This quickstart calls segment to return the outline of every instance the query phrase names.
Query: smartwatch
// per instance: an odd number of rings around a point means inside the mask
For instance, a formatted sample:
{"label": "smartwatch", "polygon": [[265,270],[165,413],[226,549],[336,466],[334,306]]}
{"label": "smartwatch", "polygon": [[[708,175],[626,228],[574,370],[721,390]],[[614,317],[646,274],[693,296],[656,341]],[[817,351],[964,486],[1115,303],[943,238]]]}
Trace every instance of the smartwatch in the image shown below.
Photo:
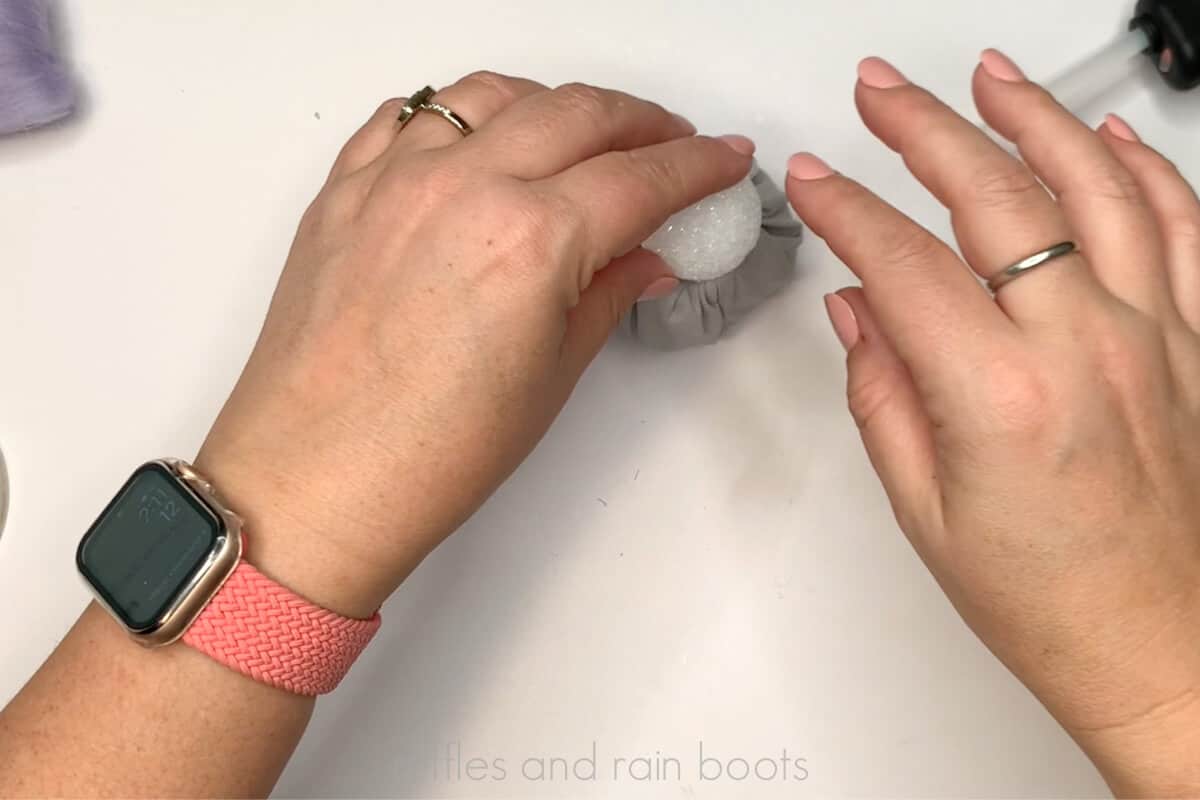
{"label": "smartwatch", "polygon": [[152,648],[182,641],[231,668],[276,687],[299,694],[314,695],[332,691],[380,627],[378,612],[369,619],[349,619],[309,602],[261,573],[245,560],[246,538],[240,516],[224,506],[211,484],[184,460],[164,459],[144,463],[131,476],[84,535],[76,551],[76,566],[96,597],[136,642]]}

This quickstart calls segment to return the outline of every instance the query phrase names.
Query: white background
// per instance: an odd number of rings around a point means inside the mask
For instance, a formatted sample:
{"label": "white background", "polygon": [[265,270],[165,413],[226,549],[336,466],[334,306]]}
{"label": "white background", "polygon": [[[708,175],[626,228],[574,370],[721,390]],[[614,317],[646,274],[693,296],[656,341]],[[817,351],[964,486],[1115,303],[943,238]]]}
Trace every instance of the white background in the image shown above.
{"label": "white background", "polygon": [[[961,624],[898,532],[844,410],[842,356],[823,316],[820,297],[851,279],[820,242],[808,241],[800,282],[720,346],[678,355],[651,354],[618,340],[601,356],[543,445],[496,497],[413,576],[384,609],[385,628],[340,691],[320,703],[314,723],[278,789],[279,795],[515,797],[1075,796],[1103,794],[1104,786],[1064,734]],[[49,653],[86,601],[71,562],[77,538],[134,465],[152,456],[193,454],[248,354],[297,220],[342,141],[381,100],[485,66],[553,83],[580,80],[619,87],[667,102],[710,133],[743,132],[758,140],[762,162],[778,177],[790,152],[812,149],[944,235],[947,218],[857,121],[850,96],[858,57],[881,53],[961,109],[969,109],[968,79],[981,47],[1004,47],[1034,76],[1047,77],[1114,35],[1131,9],[1124,0],[678,2],[509,0],[424,3],[79,2],[62,8],[67,43],[87,95],[83,111],[71,124],[0,142],[0,438],[11,471],[13,502],[0,545],[0,701],[6,700]],[[1108,102],[1198,179],[1197,99],[1171,96],[1147,73]],[[805,757],[808,781],[700,781],[695,767],[700,739],[710,756]],[[506,759],[507,781],[449,781],[412,762],[452,741],[468,756]],[[597,782],[527,782],[518,773],[525,757],[586,755],[595,740],[601,773]],[[682,781],[613,781],[612,759],[656,753],[680,758]]]}

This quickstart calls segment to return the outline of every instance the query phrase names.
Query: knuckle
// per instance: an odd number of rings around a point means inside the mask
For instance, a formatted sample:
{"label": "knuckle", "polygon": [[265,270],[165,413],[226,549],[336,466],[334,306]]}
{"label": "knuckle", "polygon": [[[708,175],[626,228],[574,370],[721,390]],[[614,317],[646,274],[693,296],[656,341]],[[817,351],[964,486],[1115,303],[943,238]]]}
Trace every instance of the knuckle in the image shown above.
{"label": "knuckle", "polygon": [[528,116],[523,125],[515,126],[505,132],[506,145],[514,154],[519,153],[523,155],[536,155],[544,148],[547,141],[557,141],[561,136],[562,120],[554,114],[538,114]]}
{"label": "knuckle", "polygon": [[892,225],[878,233],[878,242],[881,258],[889,264],[897,267],[927,264],[936,260],[941,254],[942,244],[925,230],[913,224],[905,222]]}
{"label": "knuckle", "polygon": [[1129,170],[1143,176],[1151,181],[1151,187],[1157,187],[1166,186],[1172,184],[1190,186],[1189,182],[1176,162],[1157,150],[1143,144],[1137,153],[1138,157]]}
{"label": "knuckle", "polygon": [[381,102],[374,113],[373,117],[380,117],[385,118],[391,115],[398,115],[403,105],[403,100],[393,97]]}
{"label": "knuckle", "polygon": [[358,214],[363,202],[361,187],[353,180],[342,180],[327,185],[320,191],[302,215],[301,227],[323,236],[339,229],[350,221]]}
{"label": "knuckle", "polygon": [[347,141],[338,152],[331,169],[331,177],[338,177],[343,173],[349,171],[351,167],[364,159],[364,144],[357,135]]}
{"label": "knuckle", "polygon": [[394,118],[399,112],[403,102],[396,98],[389,98],[380,103],[367,121],[346,141],[339,153],[338,160],[352,159],[362,155],[366,148],[367,140],[377,133],[380,122]]}
{"label": "knuckle", "polygon": [[628,311],[628,307],[621,294],[615,291],[601,292],[604,303],[604,319],[608,330],[610,331],[616,328],[620,323]]}
{"label": "knuckle", "polygon": [[1171,160],[1155,151],[1151,151],[1153,159],[1148,171],[1157,187],[1162,187],[1163,192],[1172,192],[1171,185],[1183,188],[1179,196],[1183,199],[1182,203],[1159,204],[1158,211],[1161,217],[1163,230],[1168,236],[1193,246],[1200,245],[1200,201],[1176,164]]}
{"label": "knuckle", "polygon": [[1165,180],[1184,180],[1182,173],[1178,166],[1173,160],[1158,152],[1147,148],[1150,153],[1151,165],[1151,169],[1156,172],[1159,178]]}
{"label": "knuckle", "polygon": [[800,195],[801,202],[815,201],[816,210],[824,213],[817,216],[817,226],[853,230],[856,223],[861,222],[862,215],[873,201],[872,195],[862,186],[852,181],[835,177],[819,186],[822,193],[819,199],[815,192],[806,192]]}
{"label": "knuckle", "polygon": [[542,269],[556,253],[559,236],[570,226],[568,211],[564,203],[555,203],[536,195],[518,181],[498,180],[472,191],[480,212],[479,223],[490,246],[504,255],[498,261],[511,267],[519,267],[523,264]]}
{"label": "knuckle", "polygon": [[395,183],[400,191],[411,190],[421,201],[421,206],[438,205],[459,192],[465,184],[465,177],[462,168],[449,159],[432,159],[421,167],[414,175],[415,180],[407,181],[398,176]]}
{"label": "knuckle", "polygon": [[680,165],[671,160],[649,155],[644,151],[634,150],[620,154],[625,167],[644,179],[651,188],[658,192],[672,196],[676,196],[684,192],[687,182]]}
{"label": "knuckle", "polygon": [[786,186],[786,195],[788,203],[800,218],[817,236],[828,240],[845,232],[858,230],[876,202],[881,202],[862,186],[854,181],[839,175],[834,175],[811,186],[800,184],[789,177]]}
{"label": "knuckle", "polygon": [[889,102],[895,103],[896,117],[911,121],[911,127],[902,134],[904,149],[916,141],[913,137],[925,135],[929,132],[929,126],[936,123],[939,117],[947,111],[943,103],[924,89],[908,87],[904,90],[889,98]]}
{"label": "knuckle", "polygon": [[1200,249],[1200,213],[1180,213],[1165,215],[1163,226],[1169,236],[1193,250]]}
{"label": "knuckle", "polygon": [[850,369],[851,375],[856,376],[847,384],[847,402],[850,413],[860,431],[866,432],[879,418],[880,411],[888,406],[895,396],[896,388],[895,376],[888,373],[865,373],[854,369],[852,353]]}
{"label": "knuckle", "polygon": [[445,158],[432,157],[419,164],[409,164],[383,172],[367,195],[367,203],[374,213],[393,215],[397,209],[403,209],[408,218],[413,219],[424,217],[440,208],[462,191],[466,183],[466,175],[462,167]]}
{"label": "knuckle", "polygon": [[1089,333],[1096,370],[1110,386],[1121,388],[1136,388],[1142,386],[1148,381],[1151,369],[1165,346],[1161,332],[1155,325],[1142,323],[1132,313],[1126,319],[1106,319],[1093,326]]}
{"label": "knuckle", "polygon": [[320,200],[321,214],[338,219],[346,219],[352,217],[361,206],[362,198],[358,187],[350,183],[346,182],[331,188],[322,193]]}
{"label": "knuckle", "polygon": [[572,112],[582,114],[594,121],[601,122],[607,118],[606,109],[607,105],[603,91],[591,85],[576,82],[559,86],[554,92],[565,106]]}
{"label": "knuckle", "polygon": [[983,402],[993,424],[1006,434],[1037,438],[1052,420],[1052,386],[1036,366],[1020,358],[1004,357],[989,363],[982,372],[981,390]]}
{"label": "knuckle", "polygon": [[502,100],[511,102],[517,98],[517,90],[513,81],[509,78],[496,72],[485,70],[480,70],[468,74],[459,82],[464,85],[476,87],[491,94],[499,96]]}
{"label": "knuckle", "polygon": [[1105,166],[1095,170],[1084,179],[1083,185],[1087,186],[1089,192],[1098,197],[1123,204],[1139,206],[1143,205],[1143,196],[1140,188],[1134,177],[1126,170],[1113,166]]}
{"label": "knuckle", "polygon": [[1031,173],[1015,163],[1009,164],[992,164],[980,168],[971,175],[967,183],[970,203],[986,210],[1007,209],[1026,209],[1046,202],[1050,198],[1045,190]]}

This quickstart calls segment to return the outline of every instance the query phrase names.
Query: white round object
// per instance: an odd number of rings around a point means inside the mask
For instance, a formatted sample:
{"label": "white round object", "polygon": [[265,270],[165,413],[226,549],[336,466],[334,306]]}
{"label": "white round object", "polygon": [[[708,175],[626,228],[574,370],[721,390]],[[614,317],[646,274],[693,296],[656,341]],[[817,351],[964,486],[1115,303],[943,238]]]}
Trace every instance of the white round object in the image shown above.
{"label": "white round object", "polygon": [[762,207],[758,192],[748,176],[732,187],[717,193],[674,215],[644,243],[644,247],[658,254],[671,268],[675,276],[683,280],[698,281],[712,280],[730,272],[744,261],[758,241],[762,222]]}

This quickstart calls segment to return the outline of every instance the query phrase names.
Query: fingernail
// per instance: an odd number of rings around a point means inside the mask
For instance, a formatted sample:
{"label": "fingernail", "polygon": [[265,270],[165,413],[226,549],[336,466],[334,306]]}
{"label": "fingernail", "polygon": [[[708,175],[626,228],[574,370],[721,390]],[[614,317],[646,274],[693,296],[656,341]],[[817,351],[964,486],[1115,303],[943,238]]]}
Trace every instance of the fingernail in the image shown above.
{"label": "fingernail", "polygon": [[685,117],[677,113],[672,113],[672,116],[677,123],[683,128],[689,131],[693,135],[697,133],[697,128],[692,122]]}
{"label": "fingernail", "polygon": [[722,141],[728,145],[733,150],[743,156],[752,156],[756,150],[756,145],[752,140],[744,136],[731,134],[717,137]]}
{"label": "fingernail", "polygon": [[824,297],[827,313],[838,339],[847,352],[858,344],[860,337],[860,331],[857,319],[851,306],[840,296],[836,294],[829,294]]}
{"label": "fingernail", "polygon": [[993,77],[1008,82],[1022,82],[1027,80],[1024,74],[1010,58],[995,49],[988,49],[983,51],[980,57],[980,62],[986,72]]}
{"label": "fingernail", "polygon": [[643,292],[638,301],[659,299],[672,293],[679,285],[679,280],[673,277],[667,276],[658,279],[651,283]]}
{"label": "fingernail", "polygon": [[861,82],[870,87],[880,89],[890,89],[909,84],[905,76],[887,61],[878,57],[870,57],[860,62],[858,66],[858,77]]}
{"label": "fingernail", "polygon": [[802,181],[819,180],[833,175],[835,171],[821,159],[810,153],[797,153],[790,158],[787,166],[787,170],[790,177]]}
{"label": "fingernail", "polygon": [[1110,113],[1106,115],[1104,124],[1113,135],[1123,140],[1130,142],[1141,142],[1140,138],[1128,123],[1123,119],[1115,114]]}

